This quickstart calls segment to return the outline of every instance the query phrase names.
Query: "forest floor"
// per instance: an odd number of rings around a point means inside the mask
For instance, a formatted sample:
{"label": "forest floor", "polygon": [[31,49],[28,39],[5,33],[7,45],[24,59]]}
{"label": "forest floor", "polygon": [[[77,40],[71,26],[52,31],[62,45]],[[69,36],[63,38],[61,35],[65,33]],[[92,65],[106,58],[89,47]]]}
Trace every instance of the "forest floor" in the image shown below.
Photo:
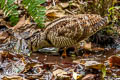
{"label": "forest floor", "polygon": [[[84,45],[85,46],[80,47],[77,52],[77,55],[75,55],[74,47],[68,48],[67,51],[68,56],[64,57],[66,58],[61,57],[60,53],[62,53],[64,49],[57,50],[59,49],[53,48],[47,48],[41,49],[37,52],[36,53],[32,53],[28,56],[23,55],[22,53],[16,54],[13,53],[6,50],[8,48],[9,50],[10,44],[6,49],[6,43],[10,40],[12,36],[3,31],[8,30],[8,26],[5,25],[0,22],[0,80],[120,80],[120,42],[119,37],[120,33],[117,34],[117,38],[114,34],[114,31],[111,31],[114,29],[105,29],[98,32],[94,35],[89,38]],[[86,11],[86,2],[79,2],[79,0],[73,1],[75,0],[72,0],[68,3],[67,1],[59,0],[54,0],[57,2],[52,2],[52,0],[46,0],[49,1],[44,4],[43,4],[46,8],[47,9],[46,13],[46,17],[47,17],[45,25],[49,23],[52,20],[62,17],[66,15],[74,15],[82,13],[89,13],[99,14],[100,12],[96,10],[96,12],[91,9],[91,13],[88,8]],[[20,20],[23,20],[18,22],[19,26],[13,26],[16,28],[21,26],[23,25],[19,23],[26,22],[22,19]],[[1,18],[2,20],[3,16],[2,10],[0,10],[0,20]],[[119,33],[120,29],[117,29]],[[89,2],[88,7],[90,3],[91,5],[91,2]],[[115,25],[114,30],[116,27]],[[13,43],[11,44],[14,44],[14,40]],[[29,19],[28,22],[29,24]]]}

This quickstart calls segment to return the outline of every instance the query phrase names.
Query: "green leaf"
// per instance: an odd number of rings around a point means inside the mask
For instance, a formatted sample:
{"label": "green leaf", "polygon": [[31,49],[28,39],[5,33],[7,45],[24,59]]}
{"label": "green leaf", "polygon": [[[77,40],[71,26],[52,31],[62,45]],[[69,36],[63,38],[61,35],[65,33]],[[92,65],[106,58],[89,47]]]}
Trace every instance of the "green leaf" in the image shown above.
{"label": "green leaf", "polygon": [[18,6],[14,4],[14,1],[16,0],[1,0],[0,3],[0,7],[2,8],[5,15],[8,16],[9,21],[13,24],[11,25],[14,25],[18,22],[19,18],[19,14],[17,9],[18,7]]}
{"label": "green leaf", "polygon": [[1,0],[0,2],[1,8],[3,8],[5,4],[5,0]]}
{"label": "green leaf", "polygon": [[40,4],[42,4],[46,2],[46,0],[34,0]]}
{"label": "green leaf", "polygon": [[105,65],[102,69],[102,77],[104,78],[106,75],[106,69]]}
{"label": "green leaf", "polygon": [[21,3],[25,4],[25,6],[29,4],[31,1],[32,0],[25,0]]}
{"label": "green leaf", "polygon": [[10,19],[11,25],[15,25],[19,20],[18,16],[10,16]]}
{"label": "green leaf", "polygon": [[44,25],[45,18],[45,14],[46,8],[40,5],[41,4],[42,4],[47,0],[30,0],[32,1],[23,0],[24,7],[28,7],[27,10],[30,15],[37,24],[41,27],[45,26]]}

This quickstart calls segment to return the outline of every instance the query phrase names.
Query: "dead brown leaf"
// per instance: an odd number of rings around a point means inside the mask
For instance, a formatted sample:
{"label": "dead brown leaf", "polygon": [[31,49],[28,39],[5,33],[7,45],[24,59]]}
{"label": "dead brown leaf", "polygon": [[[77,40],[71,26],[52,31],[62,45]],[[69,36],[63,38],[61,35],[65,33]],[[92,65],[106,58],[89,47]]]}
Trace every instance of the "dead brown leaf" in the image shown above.
{"label": "dead brown leaf", "polygon": [[53,7],[54,6],[51,6],[47,7],[47,9],[46,16],[54,19],[55,18],[59,18],[65,16],[65,11],[63,10],[62,9],[60,6],[57,5]]}
{"label": "dead brown leaf", "polygon": [[108,59],[109,65],[110,67],[115,66],[120,66],[120,57],[118,56],[112,55],[114,56],[110,56]]}
{"label": "dead brown leaf", "polygon": [[67,2],[65,3],[59,3],[59,5],[63,8],[65,8],[69,6],[69,3]]}
{"label": "dead brown leaf", "polygon": [[85,43],[83,47],[83,49],[90,50],[92,49],[92,45],[90,41],[89,43]]}
{"label": "dead brown leaf", "polygon": [[86,76],[81,79],[83,80],[95,80],[96,75],[94,74],[87,74]]}
{"label": "dead brown leaf", "polygon": [[96,61],[86,61],[86,63],[84,64],[87,69],[91,68],[101,70],[104,66],[105,65],[101,63]]}
{"label": "dead brown leaf", "polygon": [[0,32],[0,40],[5,40],[5,39],[9,37],[7,36],[9,36],[7,32]]}
{"label": "dead brown leaf", "polygon": [[5,76],[1,79],[4,80],[28,80],[24,78],[23,78],[20,76]]}
{"label": "dead brown leaf", "polygon": [[1,24],[6,26],[8,29],[11,28],[13,27],[9,25],[11,24],[10,23],[5,21],[4,19],[0,19]]}
{"label": "dead brown leaf", "polygon": [[15,55],[14,53],[14,55],[10,53],[7,51],[2,51],[0,52],[0,56],[1,60],[0,58],[1,62],[1,63],[0,67],[2,68],[4,74],[8,75],[12,75],[15,74],[13,75],[20,73],[24,70],[26,63],[26,62],[23,56],[19,55],[20,54]]}
{"label": "dead brown leaf", "polygon": [[[41,65],[37,63],[30,63],[26,64],[26,65],[23,71],[21,72],[23,73],[28,72],[30,69],[35,68],[38,66],[39,66]],[[39,68],[40,68],[41,67],[39,67]]]}
{"label": "dead brown leaf", "polygon": [[66,74],[68,73],[66,72],[65,71],[61,69],[56,69],[58,70],[53,71],[53,75],[55,76],[64,77],[68,77]]}
{"label": "dead brown leaf", "polygon": [[25,14],[22,18],[20,18],[19,22],[11,29],[15,30],[21,27],[25,24]]}

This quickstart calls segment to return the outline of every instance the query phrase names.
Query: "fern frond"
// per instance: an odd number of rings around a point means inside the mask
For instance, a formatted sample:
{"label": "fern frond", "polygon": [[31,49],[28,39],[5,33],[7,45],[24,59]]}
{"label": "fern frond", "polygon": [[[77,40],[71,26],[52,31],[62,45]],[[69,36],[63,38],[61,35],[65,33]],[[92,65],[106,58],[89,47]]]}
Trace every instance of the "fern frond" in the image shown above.
{"label": "fern frond", "polygon": [[18,22],[19,18],[19,14],[17,9],[18,7],[18,6],[14,4],[15,0],[1,0],[0,2],[0,6],[3,10],[5,16],[9,17],[9,19],[12,25],[14,25]]}
{"label": "fern frond", "polygon": [[46,11],[45,7],[44,7],[39,4],[42,4],[46,1],[44,0],[23,0],[23,2],[22,3],[30,15],[34,20],[40,27],[44,27],[45,15],[45,9]]}

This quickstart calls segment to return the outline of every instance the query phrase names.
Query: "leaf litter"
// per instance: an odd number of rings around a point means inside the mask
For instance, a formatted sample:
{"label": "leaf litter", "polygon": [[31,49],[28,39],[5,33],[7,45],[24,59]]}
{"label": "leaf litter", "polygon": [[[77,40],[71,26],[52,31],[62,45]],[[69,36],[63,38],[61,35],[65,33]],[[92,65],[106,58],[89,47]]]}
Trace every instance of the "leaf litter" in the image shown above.
{"label": "leaf litter", "polygon": [[[14,34],[19,38],[20,37],[25,38],[32,35],[36,30],[36,24],[34,23],[31,24],[30,19],[30,18],[25,19],[24,15],[16,25],[12,27],[7,24],[1,24],[0,22],[0,79],[5,80],[72,80],[103,80],[101,79],[108,80],[114,80],[119,79],[120,73],[119,75],[120,70],[119,65],[120,67],[119,60],[120,60],[119,55],[120,51],[119,49],[119,45],[117,45],[118,47],[114,49],[113,48],[109,49],[107,46],[107,48],[97,47],[95,43],[90,43],[93,41],[86,41],[84,46],[80,47],[78,51],[78,57],[73,54],[70,55],[70,57],[62,58],[59,56],[53,55],[53,52],[57,54],[57,52],[53,51],[50,48],[46,53],[44,48],[41,52],[36,53],[32,53],[31,56],[27,56],[21,53],[17,54],[13,53],[11,47],[7,52],[4,46],[4,50],[1,45],[6,43],[10,41],[12,37],[7,31],[3,32],[3,31],[7,29],[11,29],[16,32],[18,34]],[[85,13],[85,10],[82,8],[86,8],[86,6],[87,6],[85,2],[80,2],[79,0],[75,1],[71,0],[68,4],[68,2],[61,2],[64,0],[48,0],[47,4],[50,5],[46,7],[47,9],[46,15],[47,17],[46,24],[50,22],[50,21],[63,16],[71,14]],[[73,48],[68,49],[68,53],[72,53],[75,50],[71,51],[69,51]],[[0,9],[0,15],[2,15],[2,11]],[[25,31],[22,30],[23,26],[25,29]],[[12,42],[18,41],[15,39],[12,40],[16,40]],[[120,41],[118,40],[117,40],[118,44]],[[107,31],[110,32],[111,35],[111,31]],[[115,55],[117,54],[118,56]]]}

